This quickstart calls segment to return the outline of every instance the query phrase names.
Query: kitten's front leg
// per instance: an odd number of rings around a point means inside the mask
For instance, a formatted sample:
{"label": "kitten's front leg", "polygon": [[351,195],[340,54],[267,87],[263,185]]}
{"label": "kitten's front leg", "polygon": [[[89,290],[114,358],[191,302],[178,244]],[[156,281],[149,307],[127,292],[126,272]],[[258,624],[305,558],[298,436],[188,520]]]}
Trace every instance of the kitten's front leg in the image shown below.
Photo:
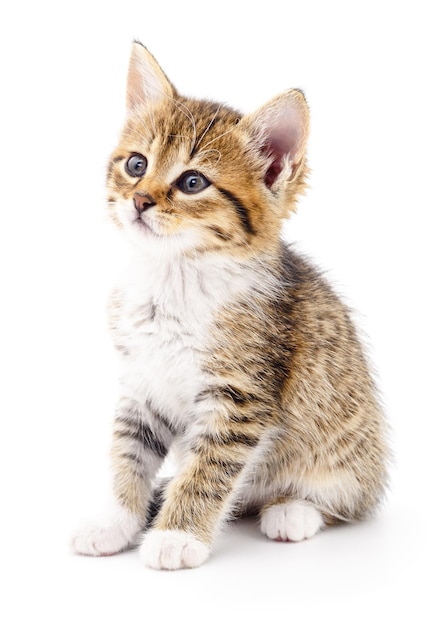
{"label": "kitten's front leg", "polygon": [[103,524],[87,526],[73,536],[72,545],[74,551],[80,554],[98,556],[118,553],[133,544],[146,522],[146,515],[151,489],[151,483],[168,451],[172,438],[172,434],[165,425],[156,419],[156,415],[147,406],[143,406],[128,398],[123,398],[118,405],[114,422],[113,439],[111,454],[113,477],[113,502]]}
{"label": "kitten's front leg", "polygon": [[[228,416],[226,410],[217,416],[208,416],[206,432],[199,433],[192,446],[189,460],[185,468],[168,486],[165,493],[165,500],[151,530],[147,532],[141,548],[142,559],[147,566],[159,569],[175,569],[200,566],[209,556],[212,541],[218,529],[227,516],[241,485],[244,472],[250,467],[259,451],[265,444],[265,424],[252,418],[247,407],[243,406],[236,415]],[[208,424],[212,424],[211,433]]]}

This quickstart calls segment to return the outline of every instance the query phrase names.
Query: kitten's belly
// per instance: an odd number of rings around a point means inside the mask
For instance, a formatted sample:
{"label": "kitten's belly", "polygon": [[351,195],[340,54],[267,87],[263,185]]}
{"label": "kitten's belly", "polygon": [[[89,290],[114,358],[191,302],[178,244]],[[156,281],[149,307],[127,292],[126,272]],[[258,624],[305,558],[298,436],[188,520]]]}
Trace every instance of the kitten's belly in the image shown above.
{"label": "kitten's belly", "polygon": [[171,320],[158,320],[139,325],[137,329],[130,322],[131,332],[126,334],[124,344],[127,353],[123,358],[121,374],[121,380],[125,393],[143,404],[149,401],[160,411],[179,422],[186,422],[192,414],[196,397],[203,388],[205,378],[199,363],[203,354],[202,339],[193,330]]}

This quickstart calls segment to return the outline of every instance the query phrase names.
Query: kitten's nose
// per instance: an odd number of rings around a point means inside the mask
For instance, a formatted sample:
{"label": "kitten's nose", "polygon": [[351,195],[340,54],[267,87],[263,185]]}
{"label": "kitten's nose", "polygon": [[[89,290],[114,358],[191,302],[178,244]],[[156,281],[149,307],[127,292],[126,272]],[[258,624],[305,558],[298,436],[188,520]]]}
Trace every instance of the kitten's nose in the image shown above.
{"label": "kitten's nose", "polygon": [[156,204],[153,198],[149,194],[145,193],[136,192],[133,197],[134,205],[140,216],[144,211],[150,208]]}

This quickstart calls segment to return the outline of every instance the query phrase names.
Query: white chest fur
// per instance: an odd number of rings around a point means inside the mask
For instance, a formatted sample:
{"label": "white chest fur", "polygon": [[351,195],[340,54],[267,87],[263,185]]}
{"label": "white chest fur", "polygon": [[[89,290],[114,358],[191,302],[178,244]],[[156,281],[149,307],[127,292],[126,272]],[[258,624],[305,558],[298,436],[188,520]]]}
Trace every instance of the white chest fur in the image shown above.
{"label": "white chest fur", "polygon": [[156,259],[138,256],[131,263],[117,292],[118,305],[112,312],[115,342],[123,355],[121,379],[124,394],[144,404],[148,399],[160,411],[179,422],[187,423],[192,415],[195,398],[206,384],[207,376],[202,368],[203,359],[211,348],[213,319],[218,310],[249,290],[252,285],[252,272],[246,271],[246,266],[230,260],[214,257],[196,260],[180,259]]}

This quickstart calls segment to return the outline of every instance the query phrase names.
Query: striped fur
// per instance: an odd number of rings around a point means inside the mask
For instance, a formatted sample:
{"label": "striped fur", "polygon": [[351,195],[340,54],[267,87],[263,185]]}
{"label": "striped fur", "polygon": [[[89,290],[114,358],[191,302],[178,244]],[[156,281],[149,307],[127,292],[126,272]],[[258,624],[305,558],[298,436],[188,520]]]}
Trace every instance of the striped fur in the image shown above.
{"label": "striped fur", "polygon": [[[294,210],[298,194],[303,191],[307,171],[305,152],[310,117],[303,94],[296,89],[283,93],[247,117],[221,104],[181,97],[150,54],[138,43],[134,44],[128,79],[128,116],[119,144],[109,161],[108,184],[110,216],[133,244],[129,265],[110,302],[110,325],[122,365],[122,397],[116,412],[112,454],[114,474],[115,508],[122,513],[104,529],[79,534],[73,542],[78,552],[96,554],[125,549],[144,527],[149,527],[141,550],[146,565],[169,569],[199,565],[206,557],[216,534],[228,516],[255,513],[262,515],[261,531],[273,539],[298,540],[312,535],[325,523],[363,518],[374,511],[385,492],[387,451],[383,419],[364,354],[348,312],[321,275],[280,240],[281,221]],[[179,455],[179,474],[156,487],[156,474],[173,444]],[[134,154],[141,174],[132,173],[127,162]],[[134,195],[151,198],[144,208]],[[184,190],[184,175],[191,184]]]}

